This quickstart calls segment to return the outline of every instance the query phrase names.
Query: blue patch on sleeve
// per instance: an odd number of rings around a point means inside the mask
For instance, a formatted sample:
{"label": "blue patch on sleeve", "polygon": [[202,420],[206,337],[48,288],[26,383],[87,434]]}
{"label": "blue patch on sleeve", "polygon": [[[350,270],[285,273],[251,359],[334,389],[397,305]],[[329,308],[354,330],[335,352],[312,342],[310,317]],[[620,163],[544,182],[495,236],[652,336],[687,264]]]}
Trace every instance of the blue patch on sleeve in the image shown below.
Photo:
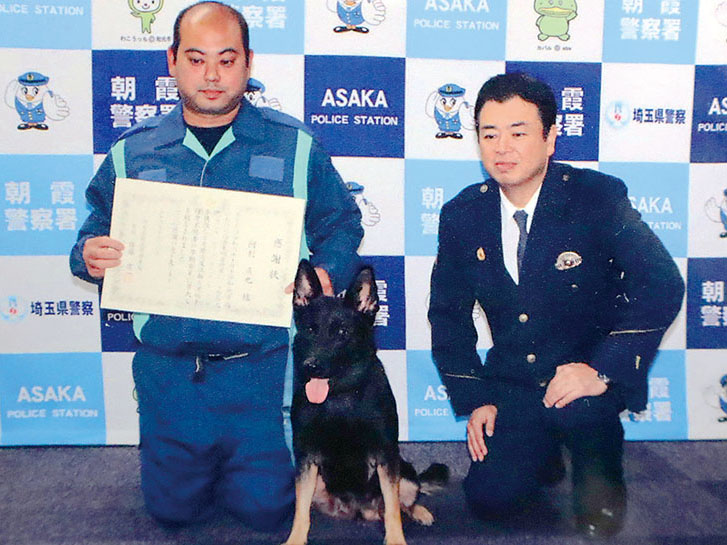
{"label": "blue patch on sleeve", "polygon": [[151,170],[140,171],[138,175],[138,179],[149,181],[156,181],[163,182],[167,181],[167,173],[166,169],[155,169]]}
{"label": "blue patch on sleeve", "polygon": [[276,157],[255,155],[251,157],[249,169],[249,175],[252,177],[262,178],[277,181],[282,181],[284,177],[284,167],[285,163],[284,159]]}

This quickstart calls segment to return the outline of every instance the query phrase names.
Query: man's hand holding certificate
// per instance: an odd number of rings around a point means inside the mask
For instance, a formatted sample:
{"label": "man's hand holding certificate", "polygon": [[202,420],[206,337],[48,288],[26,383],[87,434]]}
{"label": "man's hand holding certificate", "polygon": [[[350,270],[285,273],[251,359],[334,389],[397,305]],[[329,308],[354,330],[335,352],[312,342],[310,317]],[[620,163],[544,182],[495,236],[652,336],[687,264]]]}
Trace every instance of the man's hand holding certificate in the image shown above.
{"label": "man's hand holding certificate", "polygon": [[291,316],[291,300],[284,290],[294,277],[299,257],[305,203],[303,199],[120,178],[116,182],[110,234],[111,242],[122,241],[123,248],[98,248],[99,256],[123,249],[121,264],[105,271],[101,307],[139,312],[288,327]]}

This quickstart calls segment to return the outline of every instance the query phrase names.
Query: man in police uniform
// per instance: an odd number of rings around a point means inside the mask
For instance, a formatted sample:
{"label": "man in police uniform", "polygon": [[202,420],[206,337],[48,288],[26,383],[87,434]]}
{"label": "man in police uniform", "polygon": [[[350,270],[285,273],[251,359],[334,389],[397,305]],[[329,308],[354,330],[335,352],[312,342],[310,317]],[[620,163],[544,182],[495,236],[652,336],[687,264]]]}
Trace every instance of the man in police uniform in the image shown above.
{"label": "man in police uniform", "polygon": [[[463,487],[474,513],[488,518],[522,509],[542,485],[556,483],[564,473],[559,450],[564,443],[572,455],[574,509],[577,528],[587,536],[609,536],[620,530],[627,502],[622,468],[623,430],[618,414],[625,408],[635,411],[645,410],[648,370],[663,334],[680,309],[685,288],[670,254],[631,206],[623,181],[600,173],[552,162],[556,137],[556,103],[550,87],[524,74],[503,74],[490,79],[480,90],[474,110],[483,165],[492,178],[466,188],[443,207],[440,220],[438,256],[432,273],[430,311],[433,356],[457,416],[468,416],[467,441],[472,463]],[[476,300],[485,311],[494,341],[483,366],[476,352],[477,335],[471,318]]]}
{"label": "man in police uniform", "polygon": [[[124,243],[108,237],[115,178],[121,177],[306,198],[305,231],[311,259],[328,295],[351,281],[360,264],[356,252],[363,234],[359,211],[325,152],[299,121],[268,108],[257,109],[244,99],[252,54],[249,49],[247,24],[239,12],[220,2],[201,2],[182,11],[175,22],[174,41],[167,53],[170,74],[175,77],[182,102],[169,114],[144,121],[122,135],[93,177],[86,194],[91,210],[71,254],[71,271],[85,280],[101,283],[106,269],[120,264]],[[205,520],[219,504],[258,531],[279,528],[292,513],[294,500],[294,468],[284,437],[282,410],[289,331],[285,328],[136,313],[133,330],[141,344],[133,360],[133,371],[139,404],[142,490],[149,513],[170,524]]]}

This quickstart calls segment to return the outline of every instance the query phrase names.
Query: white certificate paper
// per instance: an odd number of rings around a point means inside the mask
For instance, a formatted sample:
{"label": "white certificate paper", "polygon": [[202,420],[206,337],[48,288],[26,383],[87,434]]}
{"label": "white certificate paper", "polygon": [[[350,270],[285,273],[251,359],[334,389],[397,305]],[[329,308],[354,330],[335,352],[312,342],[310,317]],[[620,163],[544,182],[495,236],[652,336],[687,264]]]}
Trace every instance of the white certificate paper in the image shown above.
{"label": "white certificate paper", "polygon": [[296,198],[139,180],[118,178],[115,189],[110,236],[125,244],[121,266],[106,270],[100,307],[138,312],[286,327],[290,327],[293,295],[284,293],[285,287],[293,281],[297,269],[306,201]]}

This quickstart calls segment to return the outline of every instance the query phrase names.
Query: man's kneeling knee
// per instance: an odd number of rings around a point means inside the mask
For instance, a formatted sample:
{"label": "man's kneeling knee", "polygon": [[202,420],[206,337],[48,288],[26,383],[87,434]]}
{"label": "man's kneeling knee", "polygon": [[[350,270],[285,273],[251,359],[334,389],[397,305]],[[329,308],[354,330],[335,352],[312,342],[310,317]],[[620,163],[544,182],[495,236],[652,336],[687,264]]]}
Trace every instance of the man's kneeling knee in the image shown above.
{"label": "man's kneeling knee", "polygon": [[211,505],[201,505],[178,507],[174,507],[168,504],[162,506],[162,502],[154,504],[147,501],[146,506],[147,510],[151,516],[164,526],[172,528],[184,526],[192,524],[204,522],[212,517],[213,509]]}
{"label": "man's kneeling knee", "polygon": [[279,530],[287,526],[290,521],[294,510],[294,504],[290,503],[276,508],[259,508],[254,510],[228,506],[227,509],[247,526],[257,531],[268,532]]}

